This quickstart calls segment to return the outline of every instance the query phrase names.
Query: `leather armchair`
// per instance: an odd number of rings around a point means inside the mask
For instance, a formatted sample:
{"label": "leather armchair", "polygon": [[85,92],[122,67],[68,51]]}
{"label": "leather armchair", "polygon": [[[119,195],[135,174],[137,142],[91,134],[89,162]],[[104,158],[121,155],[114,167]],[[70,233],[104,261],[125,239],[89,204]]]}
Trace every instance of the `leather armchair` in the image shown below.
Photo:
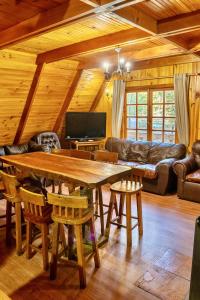
{"label": "leather armchair", "polygon": [[192,149],[192,154],[187,157],[181,160],[176,161],[173,165],[174,172],[175,172],[178,178],[178,181],[177,194],[179,198],[197,202],[200,202],[200,139],[193,144]]}
{"label": "leather armchair", "polygon": [[33,143],[30,145],[36,149],[35,151],[38,151],[37,148],[39,145],[43,147],[42,148],[41,150],[47,152],[51,152],[53,148],[54,149],[60,149],[61,147],[59,139],[56,133],[54,132],[41,132],[43,133],[39,133],[39,134],[32,137],[30,143],[28,144]]}

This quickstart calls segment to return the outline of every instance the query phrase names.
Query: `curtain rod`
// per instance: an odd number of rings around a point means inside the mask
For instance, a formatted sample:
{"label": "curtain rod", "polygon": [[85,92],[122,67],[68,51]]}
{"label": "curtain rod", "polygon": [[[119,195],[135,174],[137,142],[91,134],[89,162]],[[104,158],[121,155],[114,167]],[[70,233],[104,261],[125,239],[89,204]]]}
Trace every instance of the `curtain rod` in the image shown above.
{"label": "curtain rod", "polygon": [[[166,76],[162,77],[164,76],[154,77],[148,77],[139,79],[137,78],[138,79],[133,79],[133,78],[125,81],[127,82],[136,81],[151,80],[161,79],[174,78],[174,75],[178,75],[179,74],[175,74],[172,76]],[[200,76],[200,73],[186,73],[187,75],[192,76]],[[184,74],[183,72],[182,74]]]}

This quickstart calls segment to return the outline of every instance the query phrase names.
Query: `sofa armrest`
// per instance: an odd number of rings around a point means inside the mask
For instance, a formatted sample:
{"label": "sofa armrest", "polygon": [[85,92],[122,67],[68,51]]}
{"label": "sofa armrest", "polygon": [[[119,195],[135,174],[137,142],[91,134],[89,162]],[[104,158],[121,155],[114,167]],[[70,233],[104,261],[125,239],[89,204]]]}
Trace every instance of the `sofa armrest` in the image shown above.
{"label": "sofa armrest", "polygon": [[44,144],[46,145],[42,145],[35,143],[37,142],[31,141],[29,143],[29,152],[39,152],[37,151],[45,152],[49,152],[49,148],[48,145]]}
{"label": "sofa armrest", "polygon": [[176,161],[173,165],[174,172],[175,172],[179,179],[185,180],[187,174],[191,173],[192,172],[199,168],[198,167],[193,156],[189,156],[181,160]]}
{"label": "sofa armrest", "polygon": [[156,167],[156,171],[159,171],[160,168],[169,168],[173,166],[173,163],[177,160],[174,158],[167,158],[169,159],[164,159],[157,163]]}

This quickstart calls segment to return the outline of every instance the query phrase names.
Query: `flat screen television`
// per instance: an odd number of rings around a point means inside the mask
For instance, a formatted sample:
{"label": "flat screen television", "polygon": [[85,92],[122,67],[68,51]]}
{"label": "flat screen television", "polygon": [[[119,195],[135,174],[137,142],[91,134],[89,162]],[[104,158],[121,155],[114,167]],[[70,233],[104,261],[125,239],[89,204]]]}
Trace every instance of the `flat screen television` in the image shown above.
{"label": "flat screen television", "polygon": [[65,139],[75,139],[80,140],[97,139],[101,139],[106,137],[106,113],[104,112],[67,112],[65,116]]}

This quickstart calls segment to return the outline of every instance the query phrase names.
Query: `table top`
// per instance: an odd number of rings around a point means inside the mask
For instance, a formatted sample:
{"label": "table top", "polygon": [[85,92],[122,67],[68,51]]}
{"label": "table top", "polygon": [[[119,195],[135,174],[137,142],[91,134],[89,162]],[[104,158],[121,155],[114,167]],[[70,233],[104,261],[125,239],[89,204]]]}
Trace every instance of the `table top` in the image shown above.
{"label": "table top", "polygon": [[23,170],[28,170],[34,174],[40,176],[46,177],[52,179],[60,179],[60,180],[73,182],[88,186],[93,187],[107,183],[112,183],[117,181],[131,174],[131,168],[126,166],[115,165],[106,163],[87,160],[70,157],[43,152],[33,152],[31,153],[27,153],[14,155],[0,156],[0,159],[4,162],[15,166]]}

